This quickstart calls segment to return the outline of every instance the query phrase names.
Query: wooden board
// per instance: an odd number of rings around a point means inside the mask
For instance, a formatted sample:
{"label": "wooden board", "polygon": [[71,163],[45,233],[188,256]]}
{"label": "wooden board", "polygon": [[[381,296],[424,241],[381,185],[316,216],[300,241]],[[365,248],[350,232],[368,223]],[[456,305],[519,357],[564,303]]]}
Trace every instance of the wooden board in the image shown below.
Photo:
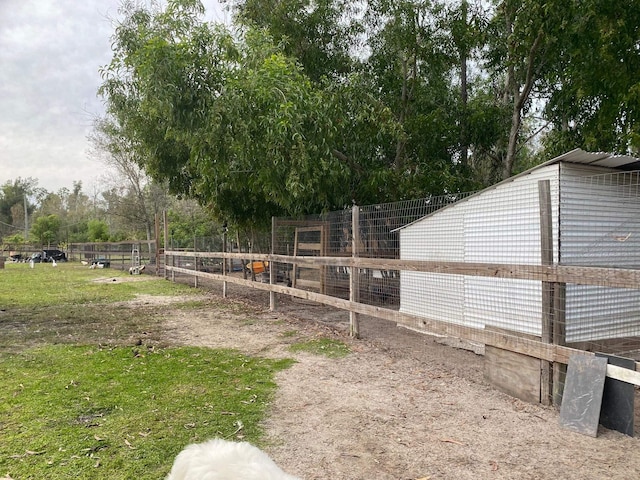
{"label": "wooden board", "polygon": [[[294,257],[305,256],[323,257],[326,253],[326,241],[325,228],[322,224],[321,226],[299,227],[295,229],[294,246]],[[325,278],[326,266],[317,264],[305,264],[302,266],[295,262],[292,269],[292,287],[305,287],[318,288],[321,293],[325,293]],[[317,280],[298,278],[301,270],[319,270],[317,276]],[[303,241],[300,234],[309,232],[319,234],[319,241],[315,242]]]}
{"label": "wooden board", "polygon": [[485,380],[504,392],[529,403],[539,403],[541,399],[541,360],[529,356],[486,345],[485,350],[484,374]]}

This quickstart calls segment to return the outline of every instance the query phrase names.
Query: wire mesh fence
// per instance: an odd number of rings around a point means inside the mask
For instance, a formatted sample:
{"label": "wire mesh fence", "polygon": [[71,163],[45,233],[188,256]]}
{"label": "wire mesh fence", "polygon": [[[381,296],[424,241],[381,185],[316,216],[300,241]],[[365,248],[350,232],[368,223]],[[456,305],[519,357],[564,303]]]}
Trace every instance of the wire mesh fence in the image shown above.
{"label": "wire mesh fence", "polygon": [[[351,313],[373,315],[422,332],[513,349],[538,364],[525,366],[535,373],[548,361],[567,363],[550,345],[621,354],[640,361],[640,172],[614,172],[581,165],[558,163],[540,167],[484,190],[395,203],[358,207],[301,218],[274,218],[271,235],[271,257],[247,253],[247,260],[212,258],[230,276],[235,269],[224,262],[237,262],[246,279],[248,270],[254,279],[293,288],[285,292],[314,292],[301,297],[348,309]],[[542,398],[563,391],[563,370],[548,367],[548,372],[534,380]]]}
{"label": "wire mesh fence", "polygon": [[[273,253],[293,256],[352,257],[464,264],[513,265],[515,270],[524,265],[574,266],[640,269],[640,193],[638,172],[593,173],[593,169],[551,165],[483,191],[357,208],[356,217],[351,209],[298,219],[275,219]],[[469,267],[469,274],[460,274],[388,268],[358,268],[358,302],[383,306],[403,313],[460,326],[462,336],[465,328],[500,330],[598,350],[633,353],[636,349],[633,338],[640,337],[640,292],[632,284],[622,289],[599,284],[599,278],[583,278],[556,287],[543,281],[538,273],[521,273],[515,278],[500,278],[475,272]],[[288,273],[296,287],[315,289],[332,296],[349,299],[351,267],[343,265],[325,265],[298,267],[294,265]],[[555,331],[543,324],[555,320]]]}

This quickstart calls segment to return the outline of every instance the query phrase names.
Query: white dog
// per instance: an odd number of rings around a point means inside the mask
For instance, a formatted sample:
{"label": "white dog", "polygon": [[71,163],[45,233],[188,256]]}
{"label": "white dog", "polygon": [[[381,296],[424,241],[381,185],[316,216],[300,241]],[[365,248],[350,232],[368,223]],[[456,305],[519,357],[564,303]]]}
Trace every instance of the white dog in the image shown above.
{"label": "white dog", "polygon": [[282,471],[271,459],[268,455],[256,447],[246,442],[233,442],[220,439],[214,439],[203,443],[189,445],[176,456],[172,469],[165,480],[301,480]]}

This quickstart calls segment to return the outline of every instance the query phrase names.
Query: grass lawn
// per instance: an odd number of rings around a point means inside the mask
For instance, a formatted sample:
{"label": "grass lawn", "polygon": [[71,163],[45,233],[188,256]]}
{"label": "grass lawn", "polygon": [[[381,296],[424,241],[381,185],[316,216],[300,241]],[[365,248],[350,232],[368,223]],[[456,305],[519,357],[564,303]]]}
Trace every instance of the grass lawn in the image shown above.
{"label": "grass lawn", "polygon": [[[60,264],[56,269],[44,263],[31,270],[26,264],[7,264],[7,268],[0,270],[0,478],[27,479],[89,478],[94,479],[160,479],[167,474],[176,453],[188,443],[214,437],[241,438],[260,444],[260,423],[276,387],[273,377],[276,372],[289,366],[291,361],[248,357],[236,351],[200,348],[172,347],[162,343],[160,323],[164,307],[125,308],[114,303],[134,298],[137,293],[157,295],[180,295],[186,309],[199,305],[193,297],[194,289],[157,279],[133,282],[95,282],[101,277],[129,276],[118,271],[89,269],[76,264]],[[146,333],[144,343],[131,341]]]}

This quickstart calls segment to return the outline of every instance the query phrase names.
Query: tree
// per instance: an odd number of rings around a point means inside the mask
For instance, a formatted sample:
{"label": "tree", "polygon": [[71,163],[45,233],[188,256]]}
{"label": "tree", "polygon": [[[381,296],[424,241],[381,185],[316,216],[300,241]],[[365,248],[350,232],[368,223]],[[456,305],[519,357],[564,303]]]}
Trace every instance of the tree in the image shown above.
{"label": "tree", "polygon": [[545,73],[556,67],[555,54],[566,25],[566,13],[568,2],[558,0],[542,3],[534,0],[528,1],[503,0],[496,2],[496,7],[489,26],[490,39],[487,60],[489,74],[502,82],[494,84],[493,90],[497,104],[505,113],[509,111],[510,121],[504,125],[505,135],[497,141],[492,151],[488,153],[491,159],[491,169],[496,180],[507,178],[513,174],[516,160],[530,140],[525,129],[527,124],[525,120],[532,106],[533,96],[542,83]]}
{"label": "tree", "polygon": [[640,41],[640,9],[636,1],[630,0],[611,2],[600,0],[573,1],[567,23],[567,31],[558,53],[558,67],[549,73],[546,79],[549,98],[545,112],[553,127],[543,141],[549,155],[559,154],[578,145],[591,151],[609,151],[636,154],[640,151],[640,57],[637,52]]}
{"label": "tree", "polygon": [[234,6],[236,22],[249,28],[256,27],[267,30],[276,43],[281,44],[285,55],[297,60],[310,80],[314,82],[343,78],[352,72],[357,62],[351,54],[358,41],[358,37],[362,32],[362,28],[357,20],[358,3],[348,0],[226,0]]}
{"label": "tree", "polygon": [[13,181],[8,181],[0,187],[0,234],[5,235],[10,233],[18,229],[25,229],[28,218],[33,212],[35,208],[30,199],[41,191],[37,187],[37,180],[32,178],[18,178]]}
{"label": "tree", "polygon": [[23,233],[16,233],[15,234],[6,236],[2,238],[2,245],[0,251],[4,252],[8,250],[19,250],[23,247],[26,242]]}
{"label": "tree", "polygon": [[[492,2],[401,0],[369,0],[363,3],[340,0],[228,0],[234,7],[237,30],[201,22],[202,6],[197,0],[169,0],[165,9],[139,7],[127,2],[113,38],[114,58],[103,70],[102,92],[110,115],[95,133],[113,159],[123,154],[129,165],[148,174],[157,185],[167,185],[171,193],[198,200],[222,222],[237,223],[243,228],[268,225],[271,215],[301,215],[358,204],[377,203],[470,189],[504,179],[546,155],[578,146],[633,151],[639,143],[637,115],[640,108],[638,77],[638,8],[629,0],[612,5],[604,0],[572,1],[498,0]],[[111,206],[122,198],[133,204],[144,196],[145,188],[132,187],[128,192],[111,190],[108,195]],[[543,143],[532,140],[552,125]]]}
{"label": "tree", "polygon": [[58,216],[53,214],[38,217],[31,227],[30,233],[41,245],[49,247],[53,243],[57,241],[61,224]]}
{"label": "tree", "polygon": [[[301,214],[340,207],[355,201],[368,200],[371,189],[359,187],[374,184],[376,190],[390,184],[377,178],[380,169],[376,167],[384,158],[381,146],[385,139],[396,134],[395,123],[385,107],[374,96],[364,95],[355,100],[349,82],[326,89],[310,81],[299,64],[291,58],[263,31],[250,29],[237,41],[223,28],[197,22],[198,2],[171,1],[163,13],[130,8],[116,32],[114,59],[104,71],[105,81],[101,90],[107,100],[109,111],[137,153],[136,159],[155,180],[168,181],[172,192],[196,198],[211,207],[220,219],[249,224],[267,225],[271,216],[281,214]],[[367,149],[345,153],[347,147],[367,140]],[[356,109],[346,112],[340,106],[345,103]],[[373,132],[378,134],[364,137],[363,132]]]}
{"label": "tree", "polygon": [[[110,214],[126,219],[130,231],[144,230],[147,240],[152,239],[154,226],[154,216],[165,207],[167,203],[165,186],[153,186],[142,166],[144,162],[136,157],[139,153],[113,120],[106,118],[94,118],[94,129],[88,138],[93,148],[91,154],[116,172],[117,177],[114,182],[114,186],[109,195]],[[112,195],[116,190],[118,194]]]}
{"label": "tree", "polygon": [[98,220],[90,220],[88,223],[88,238],[90,242],[105,242],[109,240],[109,228],[105,221]]}

